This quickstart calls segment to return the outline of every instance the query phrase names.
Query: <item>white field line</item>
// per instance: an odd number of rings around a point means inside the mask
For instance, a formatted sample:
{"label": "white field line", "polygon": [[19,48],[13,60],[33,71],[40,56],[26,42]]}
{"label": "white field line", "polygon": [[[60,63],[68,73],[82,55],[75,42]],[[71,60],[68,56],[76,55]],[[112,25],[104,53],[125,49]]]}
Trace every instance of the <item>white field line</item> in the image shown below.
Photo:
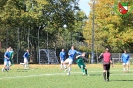
{"label": "white field line", "polygon": [[[10,79],[23,78],[35,77],[48,76],[62,75],[66,75],[66,72],[62,72],[64,73],[58,73],[44,74],[39,74],[33,75],[19,76],[13,76],[5,77],[1,77],[0,80],[5,79]],[[124,74],[111,74],[109,75],[113,75],[116,76],[114,75],[118,76],[117,75],[121,76],[126,75],[133,75],[133,74],[128,74],[122,73]],[[92,74],[95,73],[101,72],[102,75],[102,71],[88,71],[89,75],[91,72]],[[83,72],[70,72],[73,74],[78,74]],[[116,71],[121,71],[119,70],[111,70],[111,72]],[[129,70],[132,71],[133,71],[133,70]]]}
{"label": "white field line", "polygon": [[[23,78],[34,77],[47,76],[62,75],[66,75],[65,71],[64,73],[59,73],[47,74],[41,74],[33,75],[21,76],[15,76],[5,77],[1,77],[0,80],[3,79],[8,79],[19,78]],[[71,72],[74,73],[82,73],[80,72]]]}

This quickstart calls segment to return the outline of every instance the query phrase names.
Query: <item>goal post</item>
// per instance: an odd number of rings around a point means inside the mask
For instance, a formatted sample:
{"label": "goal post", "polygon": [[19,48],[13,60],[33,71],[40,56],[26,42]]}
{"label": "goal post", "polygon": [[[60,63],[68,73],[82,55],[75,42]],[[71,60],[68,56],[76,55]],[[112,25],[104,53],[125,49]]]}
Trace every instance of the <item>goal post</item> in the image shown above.
{"label": "goal post", "polygon": [[56,51],[53,49],[39,49],[38,53],[39,51],[38,55],[39,53],[38,57],[39,56],[38,60],[39,58],[39,64],[58,64],[58,62],[59,64],[58,59],[56,55]]}

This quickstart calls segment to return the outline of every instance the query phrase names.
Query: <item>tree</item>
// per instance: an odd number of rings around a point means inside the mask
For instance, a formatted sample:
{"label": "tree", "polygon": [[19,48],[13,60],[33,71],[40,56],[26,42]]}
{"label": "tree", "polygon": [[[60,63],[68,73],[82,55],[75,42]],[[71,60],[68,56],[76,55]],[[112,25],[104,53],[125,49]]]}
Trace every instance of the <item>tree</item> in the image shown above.
{"label": "tree", "polygon": [[[131,35],[133,35],[132,30],[133,26],[132,28],[132,15],[133,13],[132,13],[128,16],[127,17],[121,16],[118,15],[114,10],[115,1],[113,0],[106,1],[102,0],[94,0],[96,1],[94,5],[94,9],[93,8],[93,4],[91,3],[88,4],[91,6],[91,10],[93,11],[94,10],[95,20],[95,24],[92,24],[92,18],[93,12],[91,12],[90,11],[89,19],[86,26],[84,30],[86,30],[91,34],[92,27],[88,27],[88,25],[94,25],[95,27],[95,49],[96,51],[96,47],[99,45],[104,48],[107,47],[112,48],[110,49],[114,52],[120,52],[125,48],[130,50],[131,51],[130,49],[132,48],[131,44],[133,43]],[[91,41],[91,35],[88,35],[88,37]],[[126,0],[122,0],[120,1],[124,1]],[[93,2],[93,0],[90,1]],[[85,34],[84,34],[85,36],[87,35]],[[126,36],[128,35],[129,37]]]}
{"label": "tree", "polygon": [[[50,45],[50,47],[54,47],[54,45],[55,41],[59,42],[59,37],[63,37],[60,34],[65,31],[64,30],[63,25],[66,24],[67,26],[67,31],[70,32],[75,32],[78,30],[79,32],[78,26],[79,28],[82,24],[82,20],[81,20],[83,16],[82,15],[76,16],[79,10],[80,10],[77,4],[79,0],[5,0],[1,0],[0,6],[1,16],[0,14],[0,19],[1,25],[0,23],[1,28],[0,29],[1,33],[0,38],[1,38],[1,42],[4,44],[8,37],[8,46],[14,46],[16,50],[18,48],[21,50],[23,50],[27,48],[30,48],[34,53],[32,54],[34,58],[31,58],[32,61],[35,62],[37,61],[36,57],[36,53],[38,50],[38,46],[39,44],[41,48],[46,48],[46,42],[47,34],[48,34]],[[40,41],[38,45],[38,35],[39,37],[39,41]],[[77,17],[81,17],[78,19],[77,21]],[[7,37],[6,35],[7,33],[8,35]]]}

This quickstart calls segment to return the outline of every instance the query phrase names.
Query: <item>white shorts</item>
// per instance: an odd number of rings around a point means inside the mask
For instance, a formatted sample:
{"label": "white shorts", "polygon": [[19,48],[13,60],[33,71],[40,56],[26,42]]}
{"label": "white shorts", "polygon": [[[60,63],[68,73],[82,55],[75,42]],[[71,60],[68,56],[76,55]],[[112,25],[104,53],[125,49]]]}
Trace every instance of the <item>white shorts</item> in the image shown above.
{"label": "white shorts", "polygon": [[11,64],[11,62],[9,61],[4,61],[4,65],[6,66],[10,66]]}
{"label": "white shorts", "polygon": [[63,61],[65,60],[61,60],[61,63],[65,62]]}
{"label": "white shorts", "polygon": [[70,64],[74,63],[73,62],[73,60],[68,58],[64,61]]}
{"label": "white shorts", "polygon": [[27,58],[24,58],[24,63],[28,63],[28,62]]}
{"label": "white shorts", "polygon": [[129,62],[125,62],[127,63],[123,63],[123,65],[129,65]]}

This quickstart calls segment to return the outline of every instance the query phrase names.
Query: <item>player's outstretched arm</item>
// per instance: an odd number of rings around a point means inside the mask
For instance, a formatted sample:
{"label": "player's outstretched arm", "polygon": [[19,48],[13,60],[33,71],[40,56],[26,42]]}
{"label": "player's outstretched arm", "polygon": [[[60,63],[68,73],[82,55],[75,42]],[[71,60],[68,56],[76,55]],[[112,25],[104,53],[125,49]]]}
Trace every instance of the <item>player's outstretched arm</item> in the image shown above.
{"label": "player's outstretched arm", "polygon": [[101,53],[98,58],[99,59],[103,57],[103,53]]}
{"label": "player's outstretched arm", "polygon": [[82,55],[78,55],[77,57],[76,55],[76,59],[77,59]]}

